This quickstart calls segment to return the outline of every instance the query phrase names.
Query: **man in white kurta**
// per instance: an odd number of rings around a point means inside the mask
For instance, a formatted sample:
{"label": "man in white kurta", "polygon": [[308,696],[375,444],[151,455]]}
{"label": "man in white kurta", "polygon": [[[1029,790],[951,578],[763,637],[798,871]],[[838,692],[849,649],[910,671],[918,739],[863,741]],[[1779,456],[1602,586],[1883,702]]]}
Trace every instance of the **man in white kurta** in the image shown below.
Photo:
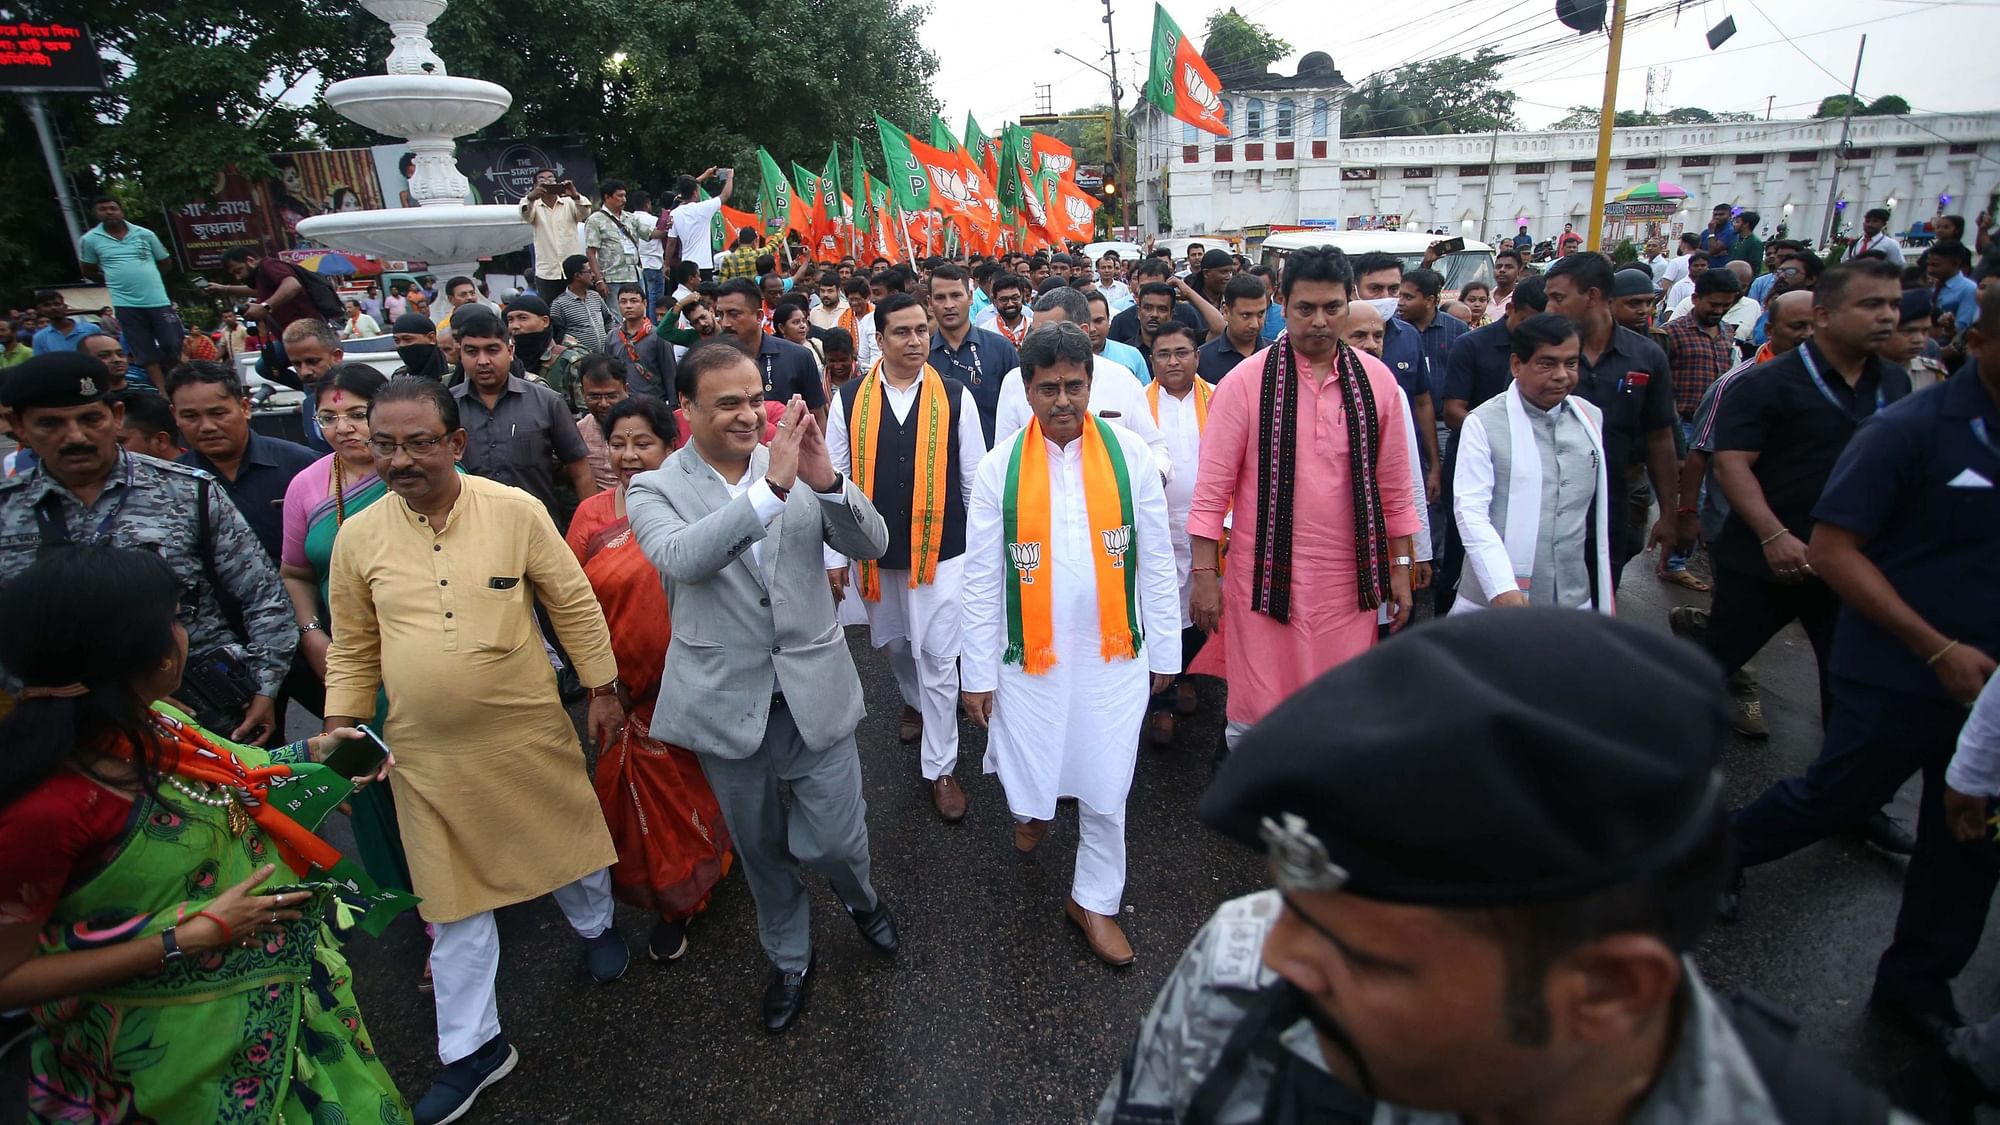
{"label": "man in white kurta", "polygon": [[[1092,348],[1081,327],[1067,323],[1038,327],[1020,347],[1036,423],[998,444],[980,465],[968,515],[962,684],[967,715],[990,728],[985,770],[998,774],[1016,822],[1016,848],[1032,851],[1064,796],[1078,800],[1079,844],[1066,916],[1081,928],[1094,955],[1113,965],[1130,963],[1132,950],[1117,924],[1125,877],[1124,812],[1136,762],[1140,727],[1151,692],[1165,688],[1181,668],[1179,598],[1163,488],[1149,449],[1128,431],[1109,424],[1097,431],[1113,438],[1130,484],[1132,522],[1119,566],[1135,567],[1132,626],[1142,634],[1135,658],[1104,658],[1095,540],[1087,502],[1082,427],[1097,424],[1088,413]],[[1049,543],[1034,559],[1033,581],[1049,582],[1054,663],[1038,675],[1003,660],[1008,644],[1007,591],[1011,566],[1003,503],[1016,449],[1047,458],[1049,512],[1019,515],[1020,524],[1045,518]]]}
{"label": "man in white kurta", "polygon": [[1467,557],[1451,612],[1471,612],[1490,607],[1535,605],[1613,611],[1608,528],[1608,488],[1602,436],[1602,417],[1595,405],[1569,392],[1576,386],[1581,344],[1574,323],[1562,317],[1543,313],[1513,329],[1512,385],[1465,416],[1453,484],[1453,509]]}
{"label": "man in white kurta", "polygon": [[[918,728],[922,777],[930,784],[935,809],[946,822],[958,822],[966,812],[966,797],[953,776],[959,749],[957,713],[966,499],[986,448],[977,405],[961,382],[939,374],[926,362],[931,338],[926,310],[909,294],[891,294],[876,308],[882,357],[865,377],[843,386],[829,415],[827,442],[831,463],[866,492],[889,527],[890,544],[878,564],[876,598],[865,596],[861,565],[832,571],[835,583],[853,573],[844,597],[861,601],[875,647],[885,648],[904,703],[903,729]],[[921,527],[912,516],[924,508],[917,491],[932,472],[944,496],[937,528],[935,577],[913,584],[923,551]],[[917,410],[923,386],[935,376],[946,405],[937,442],[928,442],[926,415]],[[865,413],[875,445],[869,474],[855,456],[855,421]]]}
{"label": "man in white kurta", "polygon": [[[1207,634],[1193,625],[1188,605],[1192,557],[1187,525],[1200,459],[1200,443],[1207,416],[1207,403],[1215,388],[1199,377],[1197,349],[1201,343],[1193,331],[1173,320],[1162,326],[1152,345],[1153,381],[1144,390],[1148,413],[1166,439],[1174,469],[1164,486],[1183,626],[1181,648],[1184,668],[1190,665],[1207,640]],[[1171,743],[1175,733],[1175,714],[1192,714],[1199,702],[1192,679],[1183,674],[1171,690],[1155,697],[1147,722],[1147,740],[1157,747]]]}

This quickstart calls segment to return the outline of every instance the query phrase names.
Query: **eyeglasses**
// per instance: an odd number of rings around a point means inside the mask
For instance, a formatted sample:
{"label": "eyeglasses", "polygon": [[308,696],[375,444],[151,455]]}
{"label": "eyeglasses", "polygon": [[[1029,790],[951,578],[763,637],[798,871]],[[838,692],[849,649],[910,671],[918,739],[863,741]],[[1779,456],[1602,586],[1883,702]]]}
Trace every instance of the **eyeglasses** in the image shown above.
{"label": "eyeglasses", "polygon": [[1194,357],[1197,353],[1192,349],[1161,350],[1156,348],[1152,354],[1155,361],[1178,362],[1183,362]]}
{"label": "eyeglasses", "polygon": [[622,388],[616,391],[595,393],[586,391],[582,396],[586,404],[614,404],[628,397],[628,392]]}
{"label": "eyeglasses", "polygon": [[342,421],[358,426],[364,426],[368,423],[369,417],[367,408],[357,408],[344,413],[322,412],[315,414],[315,420],[322,430],[329,430]]}
{"label": "eyeglasses", "polygon": [[414,437],[401,442],[381,437],[372,437],[368,444],[375,456],[382,458],[392,457],[399,450],[405,451],[413,458],[424,458],[435,452],[445,440],[445,435]]}

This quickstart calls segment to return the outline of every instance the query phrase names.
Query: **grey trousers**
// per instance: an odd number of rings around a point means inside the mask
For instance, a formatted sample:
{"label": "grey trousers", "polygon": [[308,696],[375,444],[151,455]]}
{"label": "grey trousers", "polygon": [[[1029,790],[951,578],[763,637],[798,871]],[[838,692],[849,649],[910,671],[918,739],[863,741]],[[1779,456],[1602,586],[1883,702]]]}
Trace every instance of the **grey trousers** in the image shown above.
{"label": "grey trousers", "polygon": [[[870,881],[870,858],[857,745],[851,733],[833,746],[817,752],[806,747],[787,708],[773,706],[761,748],[747,759],[728,759],[699,754],[704,774],[717,798],[755,902],[760,940],[767,957],[782,971],[803,972],[810,961],[809,904],[799,868],[807,867],[828,878],[842,901],[854,910],[873,910],[879,901]],[[791,786],[792,806],[788,814],[780,799],[779,780]]]}

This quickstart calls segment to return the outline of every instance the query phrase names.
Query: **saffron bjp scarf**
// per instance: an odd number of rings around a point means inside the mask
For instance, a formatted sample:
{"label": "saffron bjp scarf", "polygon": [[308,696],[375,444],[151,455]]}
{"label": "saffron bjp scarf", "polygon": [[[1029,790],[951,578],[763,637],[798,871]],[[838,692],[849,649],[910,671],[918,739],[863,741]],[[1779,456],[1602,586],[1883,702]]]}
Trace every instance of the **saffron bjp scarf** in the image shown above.
{"label": "saffron bjp scarf", "polygon": [[[931,365],[924,364],[914,413],[919,426],[911,505],[909,588],[935,582],[943,540],[947,489],[951,467],[948,446],[952,423],[951,404],[943,380]],[[851,443],[853,479],[872,501],[876,498],[875,474],[879,453],[878,429],[887,401],[878,361],[857,393]],[[860,560],[859,589],[864,600],[877,603],[881,596],[879,568],[875,560]]]}
{"label": "saffron bjp scarf", "polygon": [[[1192,385],[1198,433],[1205,433],[1208,422],[1209,405],[1215,386],[1196,376]],[[1146,395],[1153,420],[1158,425],[1160,418],[1160,400],[1162,391],[1160,383],[1156,379],[1146,386]]]}
{"label": "saffron bjp scarf", "polygon": [[[1258,518],[1252,583],[1252,608],[1283,624],[1289,624],[1298,398],[1297,363],[1288,334],[1267,349],[1260,393],[1257,502]],[[1360,610],[1374,612],[1390,593],[1388,538],[1376,466],[1382,438],[1375,400],[1357,353],[1345,341],[1337,343],[1333,364],[1349,437],[1349,469]]]}
{"label": "saffron bjp scarf", "polygon": [[[1003,661],[1020,665],[1029,675],[1044,675],[1056,662],[1053,616],[1051,514],[1049,455],[1038,421],[1031,422],[1011,454],[1003,494],[1003,533],[1007,564],[1006,603],[1008,638]],[[1089,414],[1080,439],[1083,478],[1098,607],[1101,657],[1106,660],[1134,659],[1144,639],[1137,623],[1133,492],[1122,450],[1108,423]]]}

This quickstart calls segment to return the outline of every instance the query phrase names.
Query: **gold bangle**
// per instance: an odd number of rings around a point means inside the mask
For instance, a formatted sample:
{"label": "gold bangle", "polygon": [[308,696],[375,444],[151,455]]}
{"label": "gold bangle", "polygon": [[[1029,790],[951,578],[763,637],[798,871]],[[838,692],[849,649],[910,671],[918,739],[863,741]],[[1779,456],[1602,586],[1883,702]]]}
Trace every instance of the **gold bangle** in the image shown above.
{"label": "gold bangle", "polygon": [[1779,530],[1760,540],[1760,546],[1767,545],[1784,535],[1789,533],[1789,529],[1782,527]]}
{"label": "gold bangle", "polygon": [[1956,638],[1949,641],[1935,653],[1926,659],[1926,666],[1933,666],[1960,643]]}

